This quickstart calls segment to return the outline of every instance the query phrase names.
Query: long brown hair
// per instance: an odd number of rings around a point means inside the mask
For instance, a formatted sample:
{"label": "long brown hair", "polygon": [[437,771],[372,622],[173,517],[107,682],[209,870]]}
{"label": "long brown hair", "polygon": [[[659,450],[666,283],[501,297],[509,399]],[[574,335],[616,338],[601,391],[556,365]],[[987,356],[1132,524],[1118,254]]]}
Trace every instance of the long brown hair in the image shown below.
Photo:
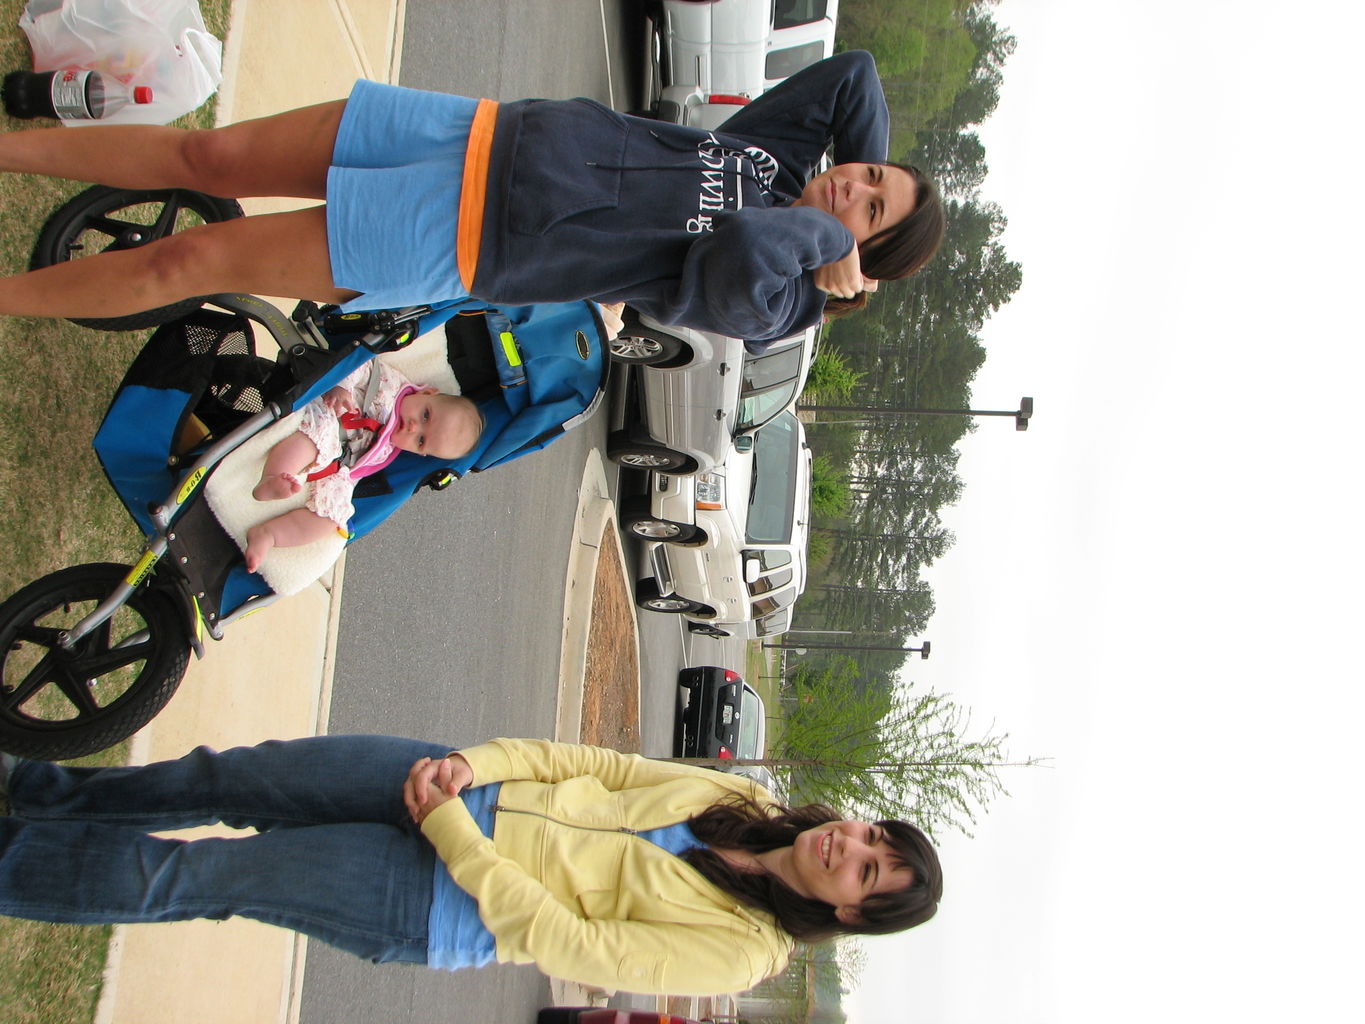
{"label": "long brown hair", "polygon": [[[906,277],[918,270],[934,255],[942,241],[946,228],[946,219],[942,202],[936,187],[916,166],[891,163],[886,165],[897,167],[909,174],[916,187],[916,204],[909,216],[860,243],[859,248],[862,270],[865,276],[879,280],[891,280]],[[825,316],[832,319],[866,308],[869,293],[861,292],[852,298],[846,299],[831,296],[825,303]]]}
{"label": "long brown hair", "polygon": [[[684,854],[684,859],[718,887],[746,903],[772,914],[784,930],[801,941],[814,942],[847,933],[883,934],[908,929],[933,917],[942,892],[942,873],[937,854],[927,837],[912,825],[895,819],[878,822],[897,858],[912,869],[914,879],[906,889],[870,897],[859,906],[860,922],[850,924],[839,921],[833,905],[800,895],[771,873],[739,870],[711,849],[695,848]],[[837,811],[821,803],[792,807],[760,803],[737,793],[707,808],[687,823],[696,837],[710,847],[739,850],[757,854],[793,844],[799,832],[843,819]]]}

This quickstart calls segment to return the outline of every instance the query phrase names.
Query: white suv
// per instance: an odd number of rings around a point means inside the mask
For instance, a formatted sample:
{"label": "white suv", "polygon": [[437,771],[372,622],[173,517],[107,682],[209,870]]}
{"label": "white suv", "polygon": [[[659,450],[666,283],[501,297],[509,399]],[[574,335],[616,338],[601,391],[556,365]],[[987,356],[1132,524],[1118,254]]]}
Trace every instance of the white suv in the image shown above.
{"label": "white suv", "polygon": [[789,610],[805,587],[810,517],[811,457],[801,422],[787,410],[756,432],[751,448],[734,448],[721,465],[693,476],[651,473],[649,494],[623,501],[619,519],[624,530],[650,543],[649,560],[654,574],[637,584],[637,605],[648,610],[681,614],[719,631],[774,635],[765,626],[790,624]]}
{"label": "white suv", "polygon": [[740,340],[686,328],[657,326],[627,310],[627,327],[611,344],[612,359],[628,365],[624,386],[625,400],[608,441],[607,456],[620,465],[676,475],[710,471],[736,446],[743,449],[752,443],[752,433],[793,404],[806,382],[819,330],[813,327],[771,344],[761,355],[749,354]]}

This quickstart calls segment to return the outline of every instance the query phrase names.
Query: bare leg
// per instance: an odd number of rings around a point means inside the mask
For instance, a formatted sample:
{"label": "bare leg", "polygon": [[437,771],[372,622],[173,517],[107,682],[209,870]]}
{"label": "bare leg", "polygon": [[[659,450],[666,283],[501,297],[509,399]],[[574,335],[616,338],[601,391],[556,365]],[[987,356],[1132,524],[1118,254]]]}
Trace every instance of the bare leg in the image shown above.
{"label": "bare leg", "polygon": [[337,528],[333,522],[306,509],[300,508],[248,529],[245,559],[248,571],[255,572],[271,549],[275,547],[292,547],[305,545],[322,539],[336,532]]}
{"label": "bare leg", "polygon": [[135,249],[105,253],[79,261],[64,263],[0,280],[0,313],[31,316],[100,317],[125,315],[175,302],[188,297],[225,292],[243,292],[340,303],[357,294],[334,286],[326,238],[325,206],[306,209],[203,225]]}
{"label": "bare leg", "polygon": [[252,492],[253,497],[258,500],[276,500],[289,497],[297,493],[303,486],[296,476],[315,462],[318,456],[317,445],[303,432],[295,432],[275,445],[267,455],[260,480]]}
{"label": "bare leg", "polygon": [[129,188],[190,188],[226,197],[273,196],[325,199],[326,178],[345,101],[338,100],[215,129],[186,130],[160,126],[88,126],[74,131],[65,127],[0,134],[0,170],[39,174]]}

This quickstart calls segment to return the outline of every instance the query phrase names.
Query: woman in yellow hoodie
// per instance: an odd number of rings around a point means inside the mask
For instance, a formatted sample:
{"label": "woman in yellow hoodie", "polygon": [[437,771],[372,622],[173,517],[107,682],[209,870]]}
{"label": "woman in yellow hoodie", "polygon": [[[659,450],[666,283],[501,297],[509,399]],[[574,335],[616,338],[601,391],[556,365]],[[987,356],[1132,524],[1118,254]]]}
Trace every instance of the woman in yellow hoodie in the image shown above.
{"label": "woman in yellow hoodie", "polygon": [[[642,993],[685,994],[742,990],[783,969],[794,940],[905,929],[933,916],[943,886],[937,856],[923,833],[902,822],[854,823],[817,804],[790,810],[743,777],[596,748],[531,740],[496,740],[455,753],[428,743],[384,737],[320,737],[217,752],[201,747],[176,761],[131,768],[82,769],[5,758],[0,778],[13,812],[0,820],[0,914],[77,923],[137,922],[245,916],[297,930],[373,961],[416,962],[439,968],[534,962],[546,974],[590,985]],[[216,821],[261,831],[245,839],[180,841],[147,833]]]}

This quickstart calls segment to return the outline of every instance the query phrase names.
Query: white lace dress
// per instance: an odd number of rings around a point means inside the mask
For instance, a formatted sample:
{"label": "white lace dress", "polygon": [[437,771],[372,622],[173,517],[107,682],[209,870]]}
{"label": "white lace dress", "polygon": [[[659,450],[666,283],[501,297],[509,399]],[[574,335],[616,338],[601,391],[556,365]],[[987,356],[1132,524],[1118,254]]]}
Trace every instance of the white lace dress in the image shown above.
{"label": "white lace dress", "polygon": [[[299,430],[318,447],[318,460],[300,475],[305,476],[334,463],[343,454],[343,435],[352,456],[366,451],[376,437],[376,432],[360,429],[341,431],[338,417],[321,397],[304,406]],[[364,399],[372,371],[379,373],[379,383],[370,401],[360,413],[384,425],[393,414],[398,396],[403,389],[413,385],[401,373],[377,360],[371,360],[342,381],[338,386],[347,389],[358,407]],[[345,463],[335,473],[312,481],[310,494],[305,506],[318,515],[333,521],[343,534],[355,510],[350,498],[356,485]]]}

